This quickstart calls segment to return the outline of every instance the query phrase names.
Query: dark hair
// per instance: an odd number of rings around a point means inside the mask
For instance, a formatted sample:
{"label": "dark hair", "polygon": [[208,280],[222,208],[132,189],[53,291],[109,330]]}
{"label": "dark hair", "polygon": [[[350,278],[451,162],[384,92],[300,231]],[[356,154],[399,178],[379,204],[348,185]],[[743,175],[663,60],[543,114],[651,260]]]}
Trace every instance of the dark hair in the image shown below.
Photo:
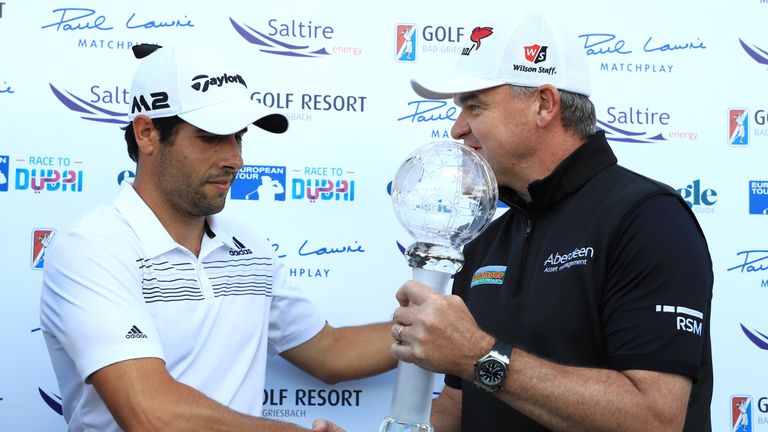
{"label": "dark hair", "polygon": [[[152,119],[153,126],[158,130],[160,137],[160,143],[167,145],[172,145],[175,137],[178,126],[184,122],[181,118],[177,116],[172,117],[158,118]],[[134,134],[132,121],[120,129],[125,130],[125,139],[129,156],[134,162],[138,162],[138,145]]]}

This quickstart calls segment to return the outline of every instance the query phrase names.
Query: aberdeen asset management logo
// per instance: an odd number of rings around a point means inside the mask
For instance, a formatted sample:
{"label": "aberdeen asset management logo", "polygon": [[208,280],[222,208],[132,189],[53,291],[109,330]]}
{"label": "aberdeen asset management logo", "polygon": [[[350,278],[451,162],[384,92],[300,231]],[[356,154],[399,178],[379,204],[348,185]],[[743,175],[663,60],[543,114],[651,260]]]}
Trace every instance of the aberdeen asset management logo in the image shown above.
{"label": "aberdeen asset management logo", "polygon": [[240,74],[230,75],[225,73],[225,74],[219,77],[210,77],[204,74],[198,75],[193,78],[191,87],[196,91],[207,92],[210,86],[222,87],[225,84],[238,83],[246,87],[248,87]]}
{"label": "aberdeen asset management logo", "polygon": [[537,64],[546,60],[547,56],[547,52],[548,46],[541,46],[537,44],[528,46],[524,46],[524,51],[525,59],[530,62]]}
{"label": "aberdeen asset management logo", "polygon": [[728,144],[736,146],[745,146],[749,144],[749,111],[744,108],[733,108],[728,110],[729,123],[728,134]]}

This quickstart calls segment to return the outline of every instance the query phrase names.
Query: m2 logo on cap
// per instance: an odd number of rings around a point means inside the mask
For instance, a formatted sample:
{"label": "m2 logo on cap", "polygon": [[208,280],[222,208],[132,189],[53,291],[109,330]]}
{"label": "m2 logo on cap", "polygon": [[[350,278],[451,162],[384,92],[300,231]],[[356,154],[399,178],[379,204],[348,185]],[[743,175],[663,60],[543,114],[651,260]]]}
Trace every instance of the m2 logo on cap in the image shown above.
{"label": "m2 logo on cap", "polygon": [[478,285],[500,285],[503,283],[507,267],[505,266],[485,266],[476,270],[471,281],[470,287],[474,287]]}
{"label": "m2 logo on cap", "polygon": [[206,92],[210,86],[215,86],[220,87],[225,84],[234,83],[238,83],[246,87],[247,86],[243,78],[239,74],[231,75],[225,73],[224,75],[217,77],[209,77],[208,75],[202,74],[195,76],[192,80],[193,82],[191,86],[195,91]]}
{"label": "m2 logo on cap", "polygon": [[547,52],[548,46],[541,46],[537,44],[532,45],[523,47],[526,60],[535,64],[545,61],[547,57]]}
{"label": "m2 logo on cap", "polygon": [[461,55],[469,55],[474,47],[475,51],[480,49],[482,39],[485,39],[493,34],[493,27],[475,27],[472,31],[470,35],[470,39],[473,43],[473,45],[469,47],[463,48]]}
{"label": "m2 logo on cap", "polygon": [[170,108],[170,104],[168,103],[169,97],[168,93],[164,92],[156,92],[149,95],[152,98],[151,105],[143,95],[135,96],[132,103],[131,113],[146,111],[157,110]]}

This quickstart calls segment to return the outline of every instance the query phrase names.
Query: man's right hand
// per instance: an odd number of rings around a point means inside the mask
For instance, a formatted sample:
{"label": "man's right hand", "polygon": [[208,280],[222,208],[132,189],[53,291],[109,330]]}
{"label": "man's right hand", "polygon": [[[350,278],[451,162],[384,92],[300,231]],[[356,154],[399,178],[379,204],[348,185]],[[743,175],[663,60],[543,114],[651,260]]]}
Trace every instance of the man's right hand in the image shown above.
{"label": "man's right hand", "polygon": [[321,419],[318,419],[313,421],[312,430],[314,432],[346,432],[342,428],[329,421]]}

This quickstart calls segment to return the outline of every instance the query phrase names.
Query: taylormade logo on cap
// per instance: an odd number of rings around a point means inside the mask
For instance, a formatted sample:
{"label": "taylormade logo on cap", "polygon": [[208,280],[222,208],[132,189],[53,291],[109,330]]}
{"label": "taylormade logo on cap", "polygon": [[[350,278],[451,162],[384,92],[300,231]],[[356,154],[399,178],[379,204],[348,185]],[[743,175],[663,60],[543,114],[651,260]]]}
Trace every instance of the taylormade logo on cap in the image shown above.
{"label": "taylormade logo on cap", "polygon": [[410,81],[415,93],[427,99],[448,99],[457,94],[481,90],[506,84],[528,87],[538,87],[547,83],[561,90],[589,96],[591,92],[590,78],[586,54],[581,46],[577,35],[569,30],[566,24],[555,24],[548,18],[533,13],[523,17],[516,22],[513,18],[507,23],[492,25],[485,23],[474,28],[469,37],[469,42],[463,49],[453,72]]}
{"label": "taylormade logo on cap", "polygon": [[218,77],[210,77],[207,75],[197,75],[192,79],[193,83],[191,87],[195,90],[206,92],[210,85],[221,87],[222,85],[232,83],[238,83],[248,88],[243,78],[239,74],[233,75],[229,75],[226,73]]}

